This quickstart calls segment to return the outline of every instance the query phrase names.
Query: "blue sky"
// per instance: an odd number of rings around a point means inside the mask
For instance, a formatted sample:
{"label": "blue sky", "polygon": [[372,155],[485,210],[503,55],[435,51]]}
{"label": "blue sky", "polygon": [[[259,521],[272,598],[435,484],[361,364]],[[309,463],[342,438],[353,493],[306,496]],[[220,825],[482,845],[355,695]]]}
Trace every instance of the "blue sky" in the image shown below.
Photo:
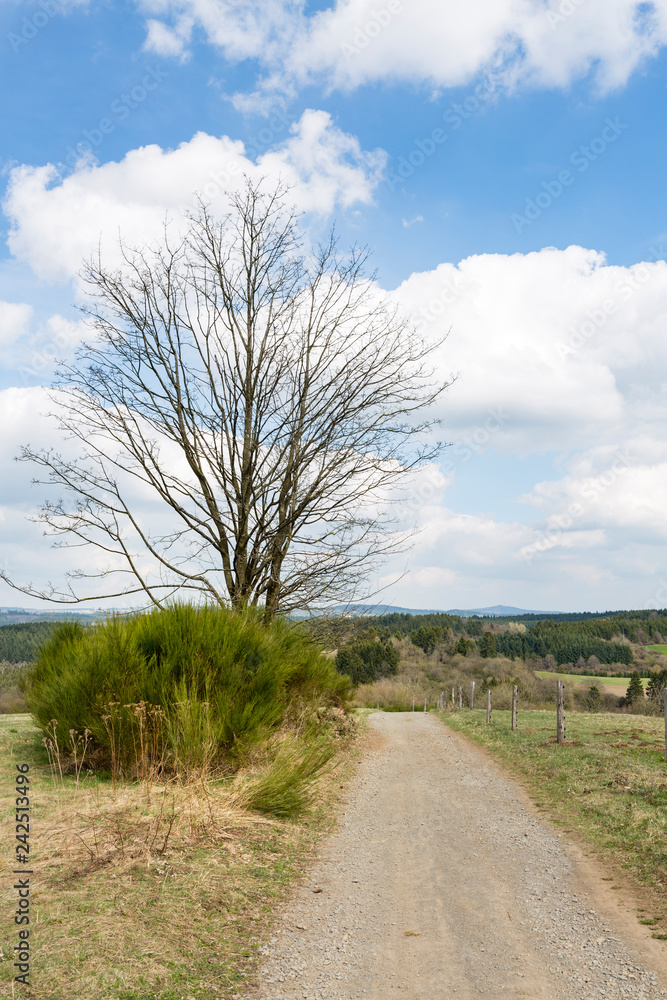
{"label": "blue sky", "polygon": [[[29,488],[29,470],[9,464],[21,443],[56,433],[39,416],[56,354],[73,350],[80,335],[78,263],[100,238],[112,240],[120,225],[133,239],[149,238],[157,218],[176,212],[232,163],[287,175],[314,232],[335,223],[344,241],[368,244],[381,286],[424,322],[428,335],[452,329],[438,362],[444,370],[462,372],[440,412],[452,447],[439,467],[423,474],[438,485],[416,509],[421,532],[409,557],[381,571],[384,601],[444,609],[500,603],[557,610],[667,606],[666,448],[664,434],[667,189],[664,183],[667,3],[626,0],[470,0],[463,10],[453,3],[347,0],[336,5],[212,0],[139,0],[123,3],[0,0],[0,84],[6,96],[0,140],[4,193],[3,242],[0,259],[0,399],[5,427],[0,559],[12,576],[35,581],[65,565],[25,517],[39,505],[39,488]],[[1,585],[0,603],[34,604]],[[214,198],[224,196],[225,179],[214,182]]]}

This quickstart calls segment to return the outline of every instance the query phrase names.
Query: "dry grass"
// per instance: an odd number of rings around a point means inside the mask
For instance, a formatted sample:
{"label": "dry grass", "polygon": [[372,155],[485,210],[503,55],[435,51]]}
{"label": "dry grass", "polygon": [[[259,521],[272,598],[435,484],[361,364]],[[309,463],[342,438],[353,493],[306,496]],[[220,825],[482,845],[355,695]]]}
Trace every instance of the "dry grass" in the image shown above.
{"label": "dry grass", "polygon": [[[107,998],[130,1000],[232,997],[247,984],[256,960],[256,952],[271,923],[273,909],[283,897],[317,838],[333,821],[340,777],[349,765],[352,739],[342,740],[340,754],[318,781],[320,790],[312,809],[301,825],[263,817],[244,808],[249,792],[243,780],[157,785],[113,783],[82,772],[77,788],[76,776],[52,774],[28,716],[6,716],[0,720],[0,759],[4,776],[12,775],[15,763],[30,761],[32,813],[31,948],[31,988],[20,987],[23,995],[48,1000],[101,1000]],[[0,996],[12,996],[14,928],[5,921],[1,943]],[[11,872],[12,843],[7,839],[2,859],[1,904],[7,914],[15,903]],[[3,780],[1,800],[5,831],[10,830],[14,802],[10,783]]]}

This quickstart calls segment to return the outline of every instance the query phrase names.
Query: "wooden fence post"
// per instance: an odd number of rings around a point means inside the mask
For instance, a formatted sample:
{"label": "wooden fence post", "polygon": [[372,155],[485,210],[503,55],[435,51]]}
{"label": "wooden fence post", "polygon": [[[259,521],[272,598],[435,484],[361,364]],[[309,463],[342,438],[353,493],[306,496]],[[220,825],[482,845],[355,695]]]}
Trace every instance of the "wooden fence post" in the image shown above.
{"label": "wooden fence post", "polygon": [[427,699],[425,696],[424,703],[424,710],[423,708],[424,713],[426,713]]}
{"label": "wooden fence post", "polygon": [[463,699],[462,688],[459,684],[459,710],[462,710],[463,706]]}
{"label": "wooden fence post", "polygon": [[412,711],[414,712],[415,710],[415,700],[413,699]]}
{"label": "wooden fence post", "polygon": [[486,711],[486,721],[489,725],[491,718],[491,690],[487,688]]}
{"label": "wooden fence post", "polygon": [[564,743],[565,737],[564,710],[564,682],[558,679],[557,684],[557,742],[560,744]]}
{"label": "wooden fence post", "polygon": [[475,682],[473,679],[470,684],[470,694],[469,705],[471,711],[474,707],[474,700]]}
{"label": "wooden fence post", "polygon": [[517,711],[518,693],[518,689],[517,685],[513,685],[512,710],[512,721],[511,726],[512,730],[516,730],[517,726]]}
{"label": "wooden fence post", "polygon": [[455,710],[455,688],[453,685],[452,690],[452,710]]}

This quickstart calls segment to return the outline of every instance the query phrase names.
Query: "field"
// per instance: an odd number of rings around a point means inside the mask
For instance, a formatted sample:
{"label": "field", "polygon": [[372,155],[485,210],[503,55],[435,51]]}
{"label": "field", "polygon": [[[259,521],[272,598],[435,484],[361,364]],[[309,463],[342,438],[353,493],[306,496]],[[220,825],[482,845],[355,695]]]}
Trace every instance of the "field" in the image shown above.
{"label": "field", "polygon": [[659,652],[667,655],[667,645],[656,644],[658,645],[650,645],[644,648],[651,650]]}
{"label": "field", "polygon": [[510,729],[510,714],[505,711],[493,712],[491,724],[487,726],[484,711],[445,713],[445,722],[492,752],[529,789],[535,802],[549,814],[552,821],[581,836],[596,849],[611,873],[623,870],[639,888],[645,903],[643,921],[654,928],[654,936],[667,935],[667,856],[664,845],[667,834],[667,764],[665,760],[664,722],[660,719],[612,714],[566,713],[566,743],[560,747],[555,740],[555,712],[520,711],[517,732]]}
{"label": "field", "polygon": [[[578,688],[587,688],[594,684],[602,692],[623,696],[630,682],[630,677],[600,677],[551,671],[536,671],[537,676],[546,679],[562,680],[566,683]],[[646,689],[649,683],[649,678],[642,678],[642,683]]]}
{"label": "field", "polygon": [[[320,778],[316,807],[298,823],[268,818],[243,808],[229,787],[212,781],[202,785],[118,785],[82,772],[81,780],[51,772],[29,715],[6,715],[0,717],[1,820],[7,832],[13,823],[14,795],[11,779],[17,763],[29,762],[31,780],[31,860],[35,873],[31,880],[31,979],[41,1000],[172,1000],[234,997],[242,989],[257,962],[257,949],[271,927],[273,911],[300,873],[320,835],[333,822],[354,742],[347,740],[332,771]],[[15,925],[6,919],[1,930],[0,996],[13,996],[11,955],[18,940]],[[16,907],[12,858],[14,846],[6,836],[0,862],[2,881],[0,904],[7,915]]]}

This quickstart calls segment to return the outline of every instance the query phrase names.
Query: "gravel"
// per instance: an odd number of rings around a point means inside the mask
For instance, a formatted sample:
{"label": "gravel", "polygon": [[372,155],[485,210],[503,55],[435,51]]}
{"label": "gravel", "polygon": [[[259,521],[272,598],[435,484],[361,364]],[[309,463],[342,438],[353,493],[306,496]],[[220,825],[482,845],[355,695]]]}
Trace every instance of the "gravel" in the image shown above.
{"label": "gravel", "polygon": [[569,859],[556,832],[527,809],[522,792],[481,753],[430,715],[422,713],[376,713],[369,718],[376,746],[364,756],[349,792],[348,806],[335,832],[322,845],[321,856],[286,908],[276,933],[264,948],[257,996],[264,1000],[344,1000],[400,997],[465,1000],[475,997],[550,1000],[667,1000],[667,991],[654,970],[618,932],[618,918],[593,907],[586,884]]}

